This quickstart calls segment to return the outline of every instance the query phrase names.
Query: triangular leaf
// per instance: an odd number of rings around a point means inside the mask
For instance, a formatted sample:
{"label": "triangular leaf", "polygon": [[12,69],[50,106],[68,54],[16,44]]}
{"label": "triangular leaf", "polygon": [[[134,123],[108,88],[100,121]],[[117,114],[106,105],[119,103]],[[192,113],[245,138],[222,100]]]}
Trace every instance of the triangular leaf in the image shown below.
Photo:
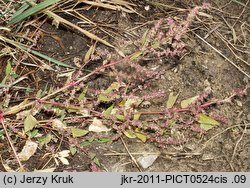
{"label": "triangular leaf", "polygon": [[79,96],[78,99],[78,101],[83,101],[85,98],[88,87],[86,88],[85,88]]}
{"label": "triangular leaf", "polygon": [[26,117],[26,118],[24,122],[24,129],[25,133],[26,133],[31,130],[38,124],[40,123],[30,114]]}
{"label": "triangular leaf", "polygon": [[198,98],[200,96],[196,96],[189,98],[182,101],[181,102],[181,108],[186,108],[190,105],[194,103]]}
{"label": "triangular leaf", "polygon": [[40,144],[41,148],[43,145],[46,145],[51,141],[52,137],[53,136],[49,133],[44,136],[40,138],[38,138],[38,140]]}
{"label": "triangular leaf", "polygon": [[99,94],[98,97],[98,101],[101,102],[107,102],[111,101],[111,99],[107,97],[107,96],[103,94]]}
{"label": "triangular leaf", "polygon": [[220,125],[220,123],[212,118],[201,113],[200,115],[199,113],[199,118],[198,122],[201,124],[207,124],[217,126],[215,125]]}
{"label": "triangular leaf", "polygon": [[110,107],[103,112],[104,116],[106,119],[109,118],[114,107],[114,105],[111,105]]}
{"label": "triangular leaf", "polygon": [[140,119],[141,113],[140,112],[136,112],[134,115],[133,120],[137,121],[138,120]]}
{"label": "triangular leaf", "polygon": [[141,133],[135,132],[136,137],[142,141],[142,142],[146,142],[147,138],[146,135],[145,135]]}
{"label": "triangular leaf", "polygon": [[169,95],[167,102],[167,108],[169,109],[173,107],[176,102],[177,99],[179,95],[179,93],[176,95],[175,96],[173,92],[172,91]]}
{"label": "triangular leaf", "polygon": [[71,154],[71,155],[75,155],[77,151],[78,150],[74,147],[72,146],[71,145],[69,149]]}
{"label": "triangular leaf", "polygon": [[121,121],[124,121],[125,119],[124,115],[122,115],[118,114],[117,116],[116,114],[116,118]]}
{"label": "triangular leaf", "polygon": [[113,82],[104,92],[105,94],[109,94],[114,90],[118,90],[120,88],[120,84],[117,82]]}
{"label": "triangular leaf", "polygon": [[125,133],[123,134],[129,138],[136,138],[136,136],[133,130],[126,130],[122,133]]}
{"label": "triangular leaf", "polygon": [[83,136],[85,136],[89,131],[83,129],[75,128],[71,128],[71,132],[73,137],[75,138]]}
{"label": "triangular leaf", "polygon": [[207,124],[200,124],[200,127],[206,131],[207,131],[213,128],[214,126],[215,125]]}

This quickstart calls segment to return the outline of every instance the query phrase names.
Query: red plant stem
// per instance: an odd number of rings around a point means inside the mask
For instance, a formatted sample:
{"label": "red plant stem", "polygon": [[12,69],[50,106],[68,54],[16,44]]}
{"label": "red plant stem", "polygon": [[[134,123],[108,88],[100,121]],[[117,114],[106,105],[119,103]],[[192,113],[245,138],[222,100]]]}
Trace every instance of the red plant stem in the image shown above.
{"label": "red plant stem", "polygon": [[[43,101],[48,99],[57,94],[68,89],[77,85],[81,82],[86,80],[91,76],[95,74],[96,74],[102,70],[104,70],[106,68],[113,66],[122,62],[127,61],[129,60],[130,56],[128,56],[120,60],[111,62],[107,64],[105,64],[95,69],[95,70],[88,74],[82,77],[73,83],[74,84],[70,83],[69,84],[57,90],[52,93],[47,95],[40,99],[41,100]],[[20,107],[8,110],[4,113],[3,112],[3,116],[14,114],[22,110],[35,104],[36,101],[37,103],[37,100],[21,106]]]}
{"label": "red plant stem", "polygon": [[57,107],[71,109],[80,110],[80,107],[72,105],[66,105],[62,103],[57,102],[47,101],[41,99],[37,99],[37,102],[40,103],[46,104],[50,104]]}
{"label": "red plant stem", "polygon": [[[161,115],[181,112],[192,112],[192,109],[189,107],[185,108],[173,108],[166,111],[161,111],[145,112],[137,112],[140,113],[142,115],[152,115],[157,114]],[[208,107],[215,104],[220,104],[225,102],[226,100],[231,98],[235,96],[236,95],[233,95],[225,99],[221,100],[211,101],[213,102],[208,102],[204,104],[200,105],[200,107],[199,111]]]}

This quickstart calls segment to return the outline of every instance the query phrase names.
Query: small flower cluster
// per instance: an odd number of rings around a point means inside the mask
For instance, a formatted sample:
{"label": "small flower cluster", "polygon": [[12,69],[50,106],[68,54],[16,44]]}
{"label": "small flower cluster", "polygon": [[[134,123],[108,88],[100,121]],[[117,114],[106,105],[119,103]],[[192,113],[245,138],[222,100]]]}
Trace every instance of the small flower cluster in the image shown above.
{"label": "small flower cluster", "polygon": [[201,6],[197,6],[190,10],[190,11],[185,21],[178,23],[172,18],[170,17],[166,19],[168,27],[169,27],[168,31],[164,33],[162,29],[161,29],[164,22],[163,19],[158,20],[155,25],[149,32],[147,40],[147,43],[141,48],[147,53],[156,55],[158,57],[167,57],[178,56],[184,53],[185,51],[185,43],[181,40],[183,37],[187,32],[189,28],[191,23],[200,10],[209,8],[209,4],[205,3]]}

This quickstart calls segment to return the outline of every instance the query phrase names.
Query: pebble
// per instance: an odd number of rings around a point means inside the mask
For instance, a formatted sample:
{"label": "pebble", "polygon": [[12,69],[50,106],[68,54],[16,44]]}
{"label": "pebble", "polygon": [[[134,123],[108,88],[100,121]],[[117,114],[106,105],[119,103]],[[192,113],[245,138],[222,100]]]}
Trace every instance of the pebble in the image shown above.
{"label": "pebble", "polygon": [[138,162],[141,167],[145,169],[151,166],[155,161],[158,157],[158,155],[145,155],[147,156],[142,156],[137,159]]}

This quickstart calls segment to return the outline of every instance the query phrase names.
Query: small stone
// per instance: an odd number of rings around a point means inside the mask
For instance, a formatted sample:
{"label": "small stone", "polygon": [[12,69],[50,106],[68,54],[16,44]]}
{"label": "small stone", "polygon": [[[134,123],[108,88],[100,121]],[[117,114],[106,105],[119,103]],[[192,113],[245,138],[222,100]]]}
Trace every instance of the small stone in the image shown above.
{"label": "small stone", "polygon": [[151,106],[151,102],[149,101],[143,101],[141,104],[142,107],[147,107]]}
{"label": "small stone", "polygon": [[173,71],[175,73],[179,72],[178,71],[178,68],[174,68]]}
{"label": "small stone", "polygon": [[240,107],[242,107],[243,106],[241,101],[237,100],[236,99],[236,104]]}
{"label": "small stone", "polygon": [[151,10],[150,9],[150,6],[148,5],[143,8],[147,11]]}
{"label": "small stone", "polygon": [[202,160],[206,161],[207,160],[213,160],[214,159],[214,155],[210,153],[206,153],[208,154],[203,154],[202,159]]}
{"label": "small stone", "polygon": [[161,79],[164,80],[166,80],[166,77],[163,75],[161,75]]}
{"label": "small stone", "polygon": [[141,166],[145,169],[151,166],[158,157],[158,155],[145,155],[140,157],[137,159],[137,160],[140,166]]}

